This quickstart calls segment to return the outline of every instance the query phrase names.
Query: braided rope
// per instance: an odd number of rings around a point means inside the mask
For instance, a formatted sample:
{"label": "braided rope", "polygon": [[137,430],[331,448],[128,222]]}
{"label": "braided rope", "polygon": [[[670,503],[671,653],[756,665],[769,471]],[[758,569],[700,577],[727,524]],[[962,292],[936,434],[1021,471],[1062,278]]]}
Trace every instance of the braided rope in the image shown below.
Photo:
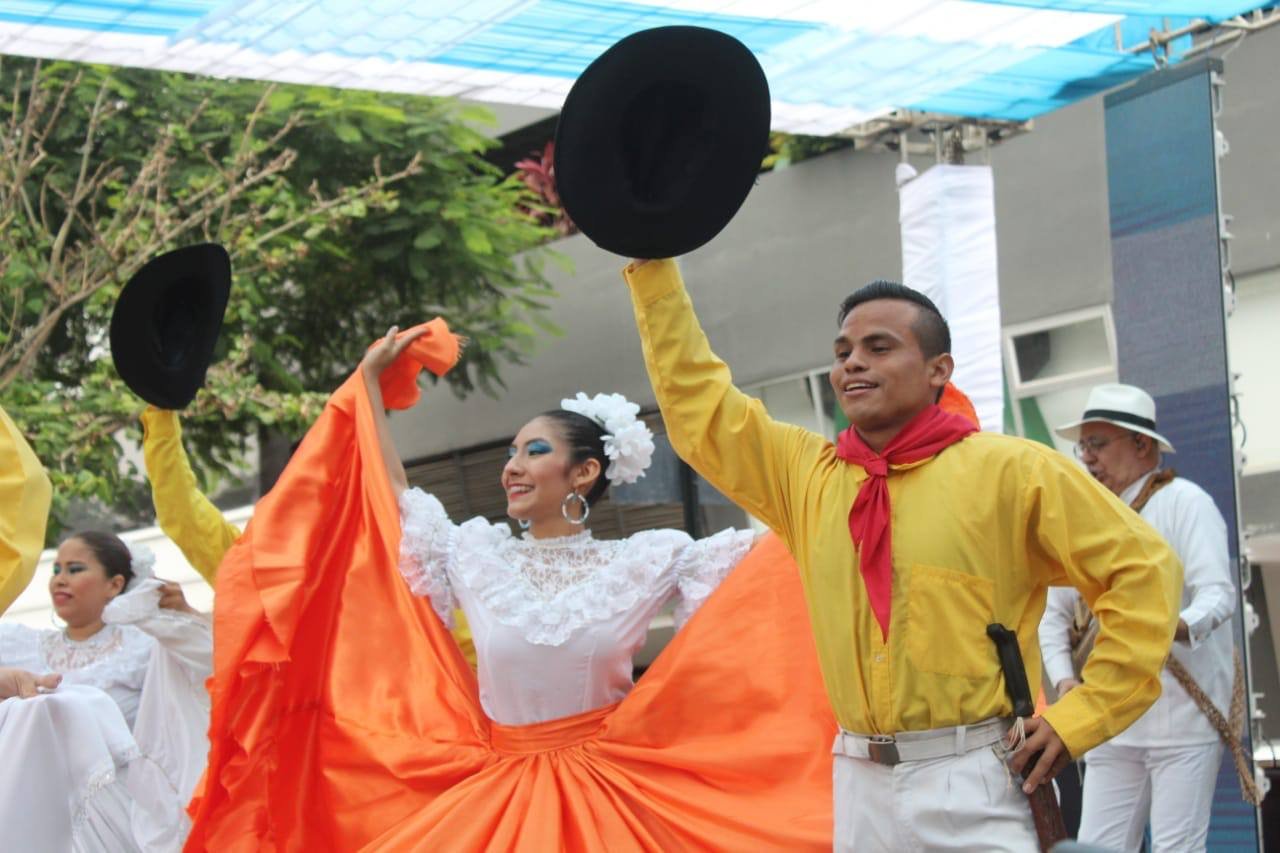
{"label": "braided rope", "polygon": [[1242,659],[1237,648],[1234,652],[1234,680],[1228,720],[1217,708],[1180,661],[1171,656],[1166,663],[1166,667],[1212,724],[1221,739],[1231,752],[1237,771],[1244,801],[1256,806],[1262,801],[1263,795],[1255,781],[1252,759],[1245,754],[1242,738],[1244,729],[1246,705],[1245,698],[1245,682]]}
{"label": "braided rope", "polygon": [[1130,505],[1133,510],[1140,513],[1152,496],[1162,488],[1176,478],[1176,469],[1163,469],[1153,474]]}

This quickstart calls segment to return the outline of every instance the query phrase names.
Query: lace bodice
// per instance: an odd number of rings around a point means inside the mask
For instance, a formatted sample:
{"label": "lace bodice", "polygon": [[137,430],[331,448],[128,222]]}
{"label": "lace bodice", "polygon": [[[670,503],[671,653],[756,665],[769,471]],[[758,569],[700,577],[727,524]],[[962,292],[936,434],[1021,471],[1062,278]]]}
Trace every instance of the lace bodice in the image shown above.
{"label": "lace bodice", "polygon": [[123,631],[105,628],[84,641],[73,641],[65,631],[45,631],[40,633],[40,648],[43,659],[48,669],[55,672],[79,670],[109,658],[118,656],[123,649],[125,636]]}
{"label": "lace bodice", "polygon": [[549,540],[537,540],[529,537],[507,549],[507,558],[516,572],[528,583],[541,602],[554,601],[557,596],[569,589],[589,582],[600,566],[616,559],[616,543],[594,541],[589,530],[585,530],[578,534]]}
{"label": "lace bodice", "polygon": [[438,499],[414,488],[401,497],[402,525],[401,570],[414,593],[427,596],[445,624],[452,624],[452,612],[462,607],[476,642],[482,704],[498,722],[518,724],[578,713],[620,699],[631,687],[631,658],[643,643],[650,620],[674,598],[677,625],[688,619],[751,547],[753,533],[730,530],[696,541],[678,530],[648,530],[618,541],[596,540],[589,531],[549,540],[513,536],[508,527],[477,518],[453,526]]}
{"label": "lace bodice", "polygon": [[31,628],[25,625],[0,623],[0,665],[24,669],[38,674],[50,672],[62,673],[64,684],[80,684],[102,689],[117,703],[131,727],[138,709],[147,667],[155,640],[131,625],[108,625],[91,637],[82,641],[71,640],[62,630]]}

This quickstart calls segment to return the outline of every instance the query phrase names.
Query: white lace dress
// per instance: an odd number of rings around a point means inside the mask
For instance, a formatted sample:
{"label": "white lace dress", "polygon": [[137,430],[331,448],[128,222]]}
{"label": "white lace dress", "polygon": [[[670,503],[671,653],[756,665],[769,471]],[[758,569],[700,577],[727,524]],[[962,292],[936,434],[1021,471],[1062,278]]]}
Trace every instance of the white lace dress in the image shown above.
{"label": "white lace dress", "polygon": [[63,677],[58,689],[31,699],[11,698],[0,703],[0,825],[5,828],[6,849],[64,851],[179,851],[189,825],[184,808],[203,768],[207,751],[208,697],[202,683],[211,671],[211,632],[207,619],[158,608],[159,582],[146,580],[128,594],[120,596],[104,611],[105,628],[85,641],[72,641],[63,631],[0,623],[0,666],[21,668],[37,674],[60,673]]}
{"label": "white lace dress", "polygon": [[438,499],[415,488],[404,492],[399,503],[403,529],[399,568],[415,594],[429,597],[436,613],[450,626],[455,607],[463,609],[475,641],[481,704],[489,718],[504,725],[525,725],[582,713],[621,700],[632,688],[633,657],[644,643],[650,621],[674,598],[677,627],[687,620],[751,548],[753,532],[728,530],[698,541],[676,530],[643,531],[620,541],[595,540],[589,531],[549,540],[513,536],[509,528],[478,517],[454,526]]}

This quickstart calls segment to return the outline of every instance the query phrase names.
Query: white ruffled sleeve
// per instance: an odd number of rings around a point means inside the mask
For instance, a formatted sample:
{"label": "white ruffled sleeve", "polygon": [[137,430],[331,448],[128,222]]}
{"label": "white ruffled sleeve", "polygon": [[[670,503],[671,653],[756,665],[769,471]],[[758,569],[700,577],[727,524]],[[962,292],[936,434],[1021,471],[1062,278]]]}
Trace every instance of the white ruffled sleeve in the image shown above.
{"label": "white ruffled sleeve", "polygon": [[404,490],[399,501],[402,529],[399,568],[414,595],[429,597],[434,610],[445,625],[451,629],[454,625],[453,612],[458,607],[449,577],[449,569],[453,562],[456,549],[456,526],[452,524],[443,506],[437,498],[417,488]]}
{"label": "white ruffled sleeve", "polygon": [[131,822],[135,836],[144,850],[176,850],[181,847],[191,824],[184,810],[204,770],[209,747],[206,733],[211,702],[203,682],[212,674],[212,630],[208,619],[201,615],[159,608],[162,581],[147,578],[110,602],[102,614],[107,624],[131,625],[154,639],[133,731],[141,756],[131,766],[125,783],[133,799]]}
{"label": "white ruffled sleeve", "polygon": [[161,653],[170,657],[202,691],[205,680],[212,674],[212,629],[208,618],[202,615],[161,608],[159,604],[163,582],[156,579],[146,579],[137,582],[135,587],[113,599],[104,609],[102,617],[105,624],[132,625],[156,640]]}
{"label": "white ruffled sleeve", "polygon": [[25,625],[0,621],[0,666],[27,669],[31,668],[35,660],[38,641],[38,631]]}
{"label": "white ruffled sleeve", "polygon": [[679,598],[674,615],[677,628],[681,627],[695,613],[735,566],[744,558],[754,543],[755,532],[727,529],[708,537],[693,541],[679,552],[674,569]]}

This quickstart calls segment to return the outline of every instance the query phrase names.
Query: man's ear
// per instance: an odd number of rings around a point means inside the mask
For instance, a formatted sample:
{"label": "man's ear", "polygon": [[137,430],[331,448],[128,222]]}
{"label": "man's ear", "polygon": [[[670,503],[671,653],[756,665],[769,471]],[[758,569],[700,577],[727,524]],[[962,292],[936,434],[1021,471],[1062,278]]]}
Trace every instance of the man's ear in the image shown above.
{"label": "man's ear", "polygon": [[942,353],[928,360],[927,367],[929,383],[934,389],[940,392],[950,380],[954,370],[954,361],[950,353]]}

